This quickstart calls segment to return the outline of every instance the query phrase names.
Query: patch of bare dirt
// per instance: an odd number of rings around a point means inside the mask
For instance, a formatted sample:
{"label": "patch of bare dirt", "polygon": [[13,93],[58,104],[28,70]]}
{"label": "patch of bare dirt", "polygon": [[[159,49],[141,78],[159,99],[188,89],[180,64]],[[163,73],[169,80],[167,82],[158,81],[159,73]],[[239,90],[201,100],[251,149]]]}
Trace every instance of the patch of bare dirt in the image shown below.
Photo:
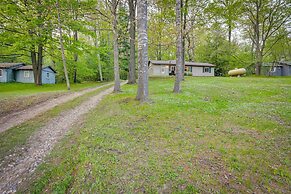
{"label": "patch of bare dirt", "polygon": [[96,87],[87,89],[77,92],[71,93],[67,93],[64,95],[42,102],[30,107],[28,107],[23,110],[14,112],[5,116],[1,117],[0,118],[0,133],[7,130],[8,129],[18,125],[28,120],[33,118],[38,115],[51,109],[61,104],[65,103],[83,95],[103,87],[110,85],[110,84],[100,86]]}
{"label": "patch of bare dirt", "polygon": [[61,115],[53,119],[47,124],[30,137],[26,144],[22,147],[15,150],[15,154],[11,154],[7,156],[3,160],[0,165],[0,193],[15,193],[20,185],[25,183],[33,173],[39,164],[42,163],[46,155],[52,150],[54,146],[66,133],[75,124],[82,120],[83,116],[95,107],[96,107],[103,97],[109,94],[113,91],[113,86],[92,97],[78,106],[68,111],[61,113]]}
{"label": "patch of bare dirt", "polygon": [[[197,166],[202,173],[209,174],[211,177],[219,182],[219,185],[211,185],[211,188],[215,191],[219,192],[222,188],[226,188],[231,191],[231,190],[240,191],[246,191],[247,188],[239,183],[236,179],[235,175],[228,171],[219,153],[214,151],[208,151],[204,153],[196,156],[194,159],[193,163]],[[205,191],[206,190],[210,185],[206,185]]]}
{"label": "patch of bare dirt", "polygon": [[0,114],[0,118],[3,117],[4,117],[15,112],[18,112],[23,110],[27,108],[47,101],[61,96],[64,95],[61,93],[47,93],[43,94],[40,94],[36,95],[19,97],[15,98],[7,98],[0,100],[1,105]]}

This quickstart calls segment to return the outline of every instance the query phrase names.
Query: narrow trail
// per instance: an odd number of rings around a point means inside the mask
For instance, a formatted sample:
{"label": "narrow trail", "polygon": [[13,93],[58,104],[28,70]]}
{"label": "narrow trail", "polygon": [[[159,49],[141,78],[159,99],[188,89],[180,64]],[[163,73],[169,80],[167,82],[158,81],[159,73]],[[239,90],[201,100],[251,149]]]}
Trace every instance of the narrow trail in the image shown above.
{"label": "narrow trail", "polygon": [[0,118],[0,133],[5,131],[22,123],[37,116],[38,115],[51,109],[59,105],[67,102],[72,100],[85,94],[96,90],[107,86],[113,84],[111,83],[92,88],[90,88],[77,92],[72,93],[58,97],[53,99],[36,105],[28,108],[24,110],[16,112]]}
{"label": "narrow trail", "polygon": [[[92,97],[78,106],[68,111],[64,112],[60,115],[52,119],[52,120],[30,137],[26,145],[16,149],[14,153],[6,156],[0,164],[0,193],[15,193],[20,185],[28,179],[33,173],[39,164],[42,163],[46,155],[52,150],[54,146],[59,140],[63,138],[66,133],[73,125],[82,120],[84,115],[97,106],[100,101],[107,95],[113,92],[113,87],[109,88]],[[126,83],[123,81],[122,85]]]}

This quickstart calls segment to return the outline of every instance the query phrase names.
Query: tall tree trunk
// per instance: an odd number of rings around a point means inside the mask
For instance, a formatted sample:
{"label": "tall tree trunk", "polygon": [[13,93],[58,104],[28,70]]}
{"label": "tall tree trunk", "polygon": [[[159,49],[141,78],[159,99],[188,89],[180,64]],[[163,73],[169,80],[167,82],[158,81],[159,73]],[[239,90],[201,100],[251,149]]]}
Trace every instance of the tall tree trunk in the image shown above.
{"label": "tall tree trunk", "polygon": [[67,87],[68,90],[70,90],[70,85],[67,69],[66,64],[66,60],[64,48],[62,34],[61,20],[60,17],[59,5],[58,0],[56,2],[57,13],[58,17],[58,27],[60,36],[59,39],[61,48],[62,56],[64,71]]}
{"label": "tall tree trunk", "polygon": [[[98,70],[101,83],[103,80],[102,69],[100,57],[100,52],[99,50],[97,54],[98,66]],[[96,37],[95,46],[98,50],[99,44],[100,32],[96,27],[95,29]],[[96,26],[99,27],[99,26],[98,22]]]}
{"label": "tall tree trunk", "polygon": [[231,21],[228,25],[228,39],[229,45],[231,42],[232,34],[232,30]]}
{"label": "tall tree trunk", "polygon": [[136,83],[135,70],[135,30],[135,0],[128,0],[129,6],[129,13],[130,26],[129,30],[130,34],[130,56],[129,71],[128,84],[134,84]]}
{"label": "tall tree trunk", "polygon": [[162,60],[162,49],[161,40],[161,36],[162,36],[160,32],[160,36],[158,46],[158,55],[157,60]]}
{"label": "tall tree trunk", "polygon": [[182,41],[182,80],[186,79],[184,78],[185,72],[185,38],[183,34]]}
{"label": "tall tree trunk", "polygon": [[191,47],[191,39],[189,36],[187,39],[188,48],[187,49],[188,60],[191,61],[193,61],[194,57],[194,51],[193,53],[194,47],[194,45],[192,49]]}
{"label": "tall tree trunk", "polygon": [[182,11],[181,13],[183,17],[183,22],[182,39],[182,80],[184,80],[185,68],[185,47],[186,31],[187,18],[188,10],[188,0],[185,0],[185,6],[182,1],[184,0],[181,0],[181,5]]}
{"label": "tall tree trunk", "polygon": [[262,56],[260,45],[260,17],[261,1],[259,0],[260,1],[256,1],[256,11],[254,28],[255,38],[255,48],[256,66],[256,75],[260,75],[261,72]]}
{"label": "tall tree trunk", "polygon": [[261,50],[257,47],[256,50],[256,75],[261,75],[261,70],[262,62],[262,58],[263,58]]}
{"label": "tall tree trunk", "polygon": [[117,0],[112,0],[112,6],[113,22],[113,26],[114,50],[114,82],[115,80],[114,88],[114,92],[119,92],[121,91],[120,86],[120,82],[119,65],[119,59],[118,42],[118,37],[117,20],[117,7],[118,5]]}
{"label": "tall tree trunk", "polygon": [[[75,53],[74,56],[74,83],[77,83],[77,67],[78,57],[78,53]],[[76,41],[77,43],[78,39],[78,32],[76,31],[74,31],[74,41]]]}
{"label": "tall tree trunk", "polygon": [[42,44],[38,44],[37,62],[37,74],[35,78],[36,78],[37,85],[42,85],[42,73],[43,57],[43,46]]}
{"label": "tall tree trunk", "polygon": [[[77,83],[77,67],[78,57],[78,53],[76,53],[78,52],[74,53],[74,72],[73,79],[74,83]],[[77,0],[78,6],[76,10],[75,8],[75,12],[73,9],[74,18],[73,18],[75,22],[78,20],[78,14],[79,4],[79,0]],[[74,32],[74,41],[77,42],[78,40],[78,32],[76,29]]]}
{"label": "tall tree trunk", "polygon": [[[43,44],[40,42],[38,42],[37,49],[37,53],[36,50],[35,45],[32,46],[31,51],[31,58],[33,70],[34,80],[35,85],[42,85],[42,70],[43,52]],[[43,23],[39,22],[41,23],[38,23],[37,28],[39,29],[38,33],[34,30],[36,29],[31,29],[29,30],[29,34],[33,37],[34,35],[32,34],[37,34],[38,38],[41,37],[41,32],[43,28]],[[39,8],[38,10],[37,8],[37,17],[41,22],[41,17],[42,13]],[[42,6],[42,2],[39,0],[36,2],[38,7],[40,7]],[[27,2],[25,2],[25,6],[27,6]]]}
{"label": "tall tree trunk", "polygon": [[34,81],[35,85],[38,85],[37,79],[36,79],[38,76],[38,67],[36,54],[34,45],[33,48],[31,50],[31,60],[33,69]]}
{"label": "tall tree trunk", "polygon": [[147,0],[138,0],[137,3],[137,21],[138,41],[138,89],[136,99],[140,101],[140,102],[144,102],[148,100],[148,46],[147,25]]}
{"label": "tall tree trunk", "polygon": [[181,90],[182,71],[182,47],[183,47],[182,42],[182,38],[181,19],[181,0],[176,0],[176,31],[177,35],[176,46],[176,76],[174,88],[173,92],[175,93],[179,93]]}
{"label": "tall tree trunk", "polygon": [[256,75],[260,75],[261,62],[260,55],[260,38],[259,25],[257,22],[255,25],[255,35],[256,33],[255,38],[256,36],[255,41],[255,51],[256,67]]}
{"label": "tall tree trunk", "polygon": [[43,52],[43,47],[40,43],[38,46],[38,52],[36,52],[34,47],[32,48],[31,53],[31,58],[33,70],[34,80],[35,85],[42,85],[42,68]]}

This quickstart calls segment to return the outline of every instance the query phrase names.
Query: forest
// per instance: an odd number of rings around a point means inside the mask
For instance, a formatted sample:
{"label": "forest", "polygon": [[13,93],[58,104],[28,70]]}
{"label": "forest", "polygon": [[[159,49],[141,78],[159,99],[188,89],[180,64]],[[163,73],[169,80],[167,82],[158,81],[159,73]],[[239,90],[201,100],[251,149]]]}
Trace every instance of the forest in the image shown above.
{"label": "forest", "polygon": [[[35,77],[40,67],[49,65],[57,69],[57,82],[71,81],[75,83],[85,81],[107,81],[119,78],[134,83],[137,77],[138,61],[138,31],[137,16],[142,13],[138,11],[138,0],[2,0],[0,4],[0,62],[22,62],[33,65]],[[181,49],[182,61],[208,62],[216,65],[215,76],[225,76],[228,70],[238,67],[247,67],[256,64],[256,74],[260,75],[260,67],[263,62],[270,62],[284,60],[291,61],[290,1],[280,0],[181,0],[179,6],[175,0],[149,0],[140,2],[145,5],[146,13],[146,22],[144,27],[147,35],[148,53],[148,60],[175,60],[177,52],[177,37],[181,37]],[[177,13],[180,13],[180,23],[177,27]],[[35,79],[36,84],[41,84],[39,79]]]}
{"label": "forest", "polygon": [[[291,0],[0,0],[0,83],[0,109],[0,193],[286,193],[290,193],[291,174],[290,145],[291,133],[291,81],[290,76],[278,77],[263,74],[265,65],[285,62],[291,76]],[[153,61],[170,61],[163,73],[167,76],[150,76]],[[205,74],[195,76],[191,66],[192,76],[187,76],[189,64],[208,64],[196,67]],[[240,67],[247,75],[230,77],[229,70],[239,71]],[[42,74],[45,69],[53,74],[53,84],[42,80],[51,78],[49,73]],[[22,82],[15,79],[20,73],[31,82]],[[173,74],[164,73],[171,70]]]}

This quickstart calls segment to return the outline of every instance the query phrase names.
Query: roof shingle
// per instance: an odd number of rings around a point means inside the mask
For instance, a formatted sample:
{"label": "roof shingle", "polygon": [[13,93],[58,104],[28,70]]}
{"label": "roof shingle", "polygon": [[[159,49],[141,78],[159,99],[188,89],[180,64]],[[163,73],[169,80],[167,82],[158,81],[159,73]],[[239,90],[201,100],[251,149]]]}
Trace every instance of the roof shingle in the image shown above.
{"label": "roof shingle", "polygon": [[[176,60],[169,60],[165,61],[159,60],[150,60],[149,63],[151,63],[155,65],[176,65]],[[185,61],[185,65],[188,66],[206,67],[215,67],[215,65],[208,63],[193,62],[189,62]]]}
{"label": "roof shingle", "polygon": [[0,63],[0,68],[5,69],[16,68],[20,66],[25,65],[24,63]]}

